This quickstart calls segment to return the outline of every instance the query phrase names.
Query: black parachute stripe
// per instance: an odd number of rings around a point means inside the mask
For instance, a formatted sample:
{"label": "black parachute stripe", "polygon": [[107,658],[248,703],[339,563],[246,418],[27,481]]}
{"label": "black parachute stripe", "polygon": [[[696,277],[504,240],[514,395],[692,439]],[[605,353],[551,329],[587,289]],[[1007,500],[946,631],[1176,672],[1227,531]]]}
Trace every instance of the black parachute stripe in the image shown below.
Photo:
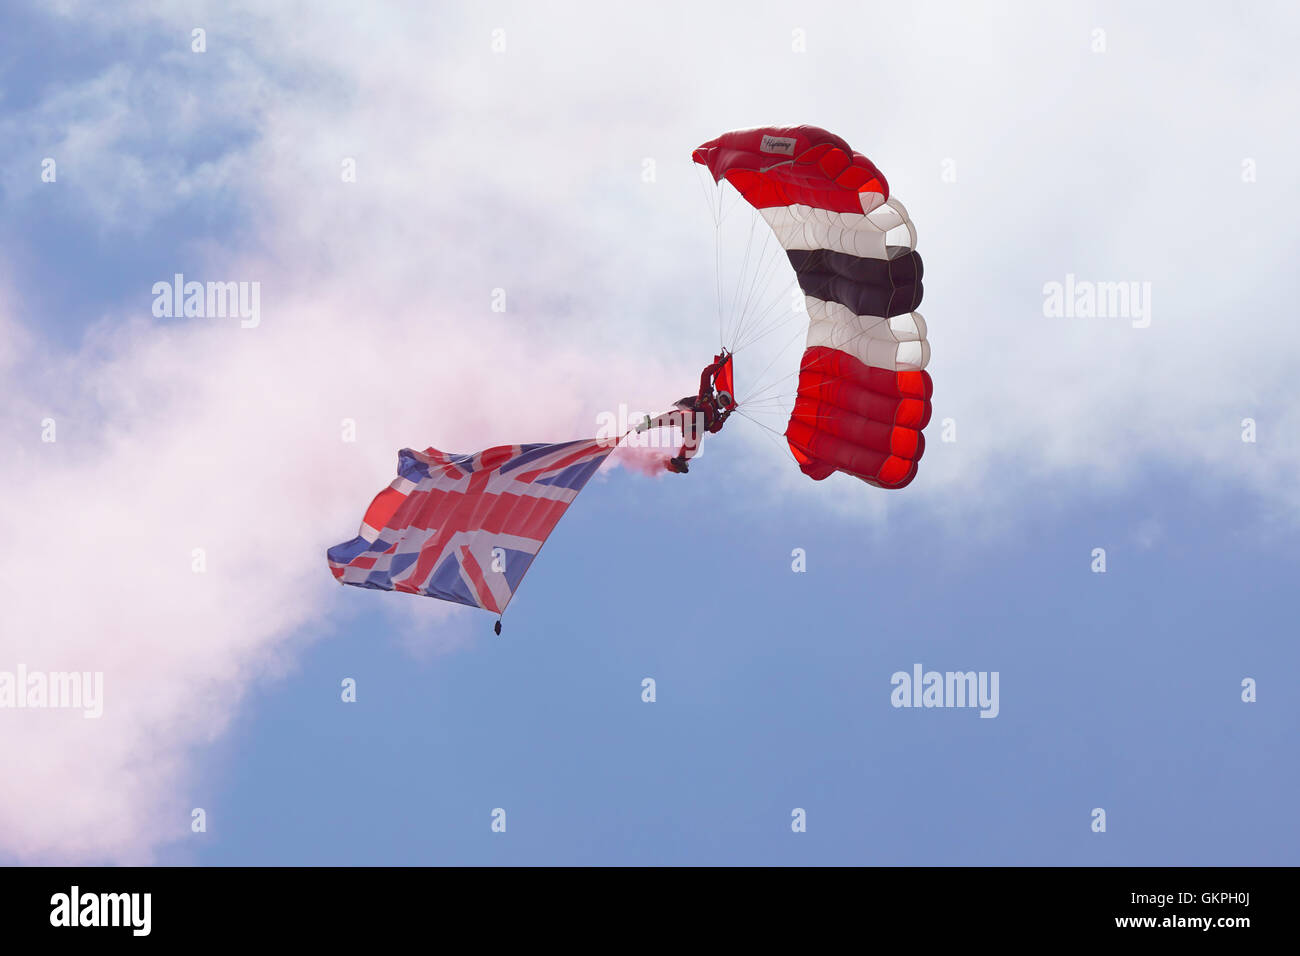
{"label": "black parachute stripe", "polygon": [[889,259],[861,257],[825,249],[786,250],[804,295],[841,304],[857,315],[890,317],[911,312],[919,306],[923,293],[923,265],[918,252],[899,246],[889,246]]}

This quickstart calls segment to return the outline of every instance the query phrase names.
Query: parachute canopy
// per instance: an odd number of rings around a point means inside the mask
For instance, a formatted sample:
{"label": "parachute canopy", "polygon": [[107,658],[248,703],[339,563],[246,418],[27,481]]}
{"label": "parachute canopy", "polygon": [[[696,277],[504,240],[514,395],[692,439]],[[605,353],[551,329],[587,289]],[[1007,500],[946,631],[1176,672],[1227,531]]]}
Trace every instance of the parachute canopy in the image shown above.
{"label": "parachute canopy", "polygon": [[696,148],[692,158],[709,169],[715,181],[728,180],[766,221],[785,250],[805,296],[810,321],[795,405],[784,436],[802,471],[818,481],[839,470],[882,488],[902,488],[913,479],[925,446],[922,431],[931,416],[932,381],[925,369],[930,356],[924,319],[916,310],[922,298],[922,262],[915,250],[916,233],[903,205],[890,196],[888,182],[872,162],[834,134],[813,126],[751,128],[729,132]]}

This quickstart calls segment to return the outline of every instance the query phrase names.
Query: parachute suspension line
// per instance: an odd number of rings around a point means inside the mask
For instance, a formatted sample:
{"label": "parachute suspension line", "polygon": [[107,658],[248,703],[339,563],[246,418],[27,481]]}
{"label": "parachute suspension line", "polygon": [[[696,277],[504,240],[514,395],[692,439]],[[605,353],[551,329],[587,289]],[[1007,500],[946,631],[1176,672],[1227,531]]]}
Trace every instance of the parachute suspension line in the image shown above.
{"label": "parachute suspension line", "polygon": [[749,232],[747,240],[745,254],[740,271],[738,272],[731,302],[731,321],[729,329],[728,340],[734,343],[739,330],[740,323],[743,316],[738,316],[736,307],[740,300],[740,292],[743,280],[747,272],[754,239],[755,220],[751,219]]}
{"label": "parachute suspension line", "polygon": [[[760,228],[759,223],[760,217],[750,208],[749,226],[744,259],[736,277],[735,289],[730,307],[731,323],[728,344],[733,353],[744,345],[754,316],[751,311],[764,298],[759,293],[770,285],[775,274],[771,267],[782,250],[777,242],[775,254],[769,254],[769,246],[775,242],[775,236],[765,224]],[[762,238],[760,248],[755,249],[755,229],[761,232]]]}
{"label": "parachute suspension line", "polygon": [[779,349],[765,368],[755,378],[755,391],[750,393],[740,404],[745,404],[762,396],[772,388],[775,384],[779,384],[782,379],[790,377],[789,375],[783,376],[774,383],[762,386],[763,378],[784,353],[801,335],[805,334],[802,329],[798,329],[792,337]]}
{"label": "parachute suspension line", "polygon": [[[734,340],[735,301],[728,303],[724,298],[722,260],[721,255],[722,243],[721,226],[744,196],[732,187],[734,195],[728,205],[725,195],[727,183],[725,179],[714,182],[712,190],[700,164],[692,163],[714,226],[715,258],[715,291],[717,306],[719,338],[719,349],[726,348],[728,341]],[[737,291],[734,298],[739,298],[739,283],[745,274],[743,270],[737,277]],[[750,241],[752,244],[752,223]]]}
{"label": "parachute suspension line", "polygon": [[718,305],[719,348],[725,347],[728,312],[724,299],[724,286],[721,257],[722,241],[722,224],[725,219],[724,202],[724,191],[721,183],[714,181],[712,195],[716,204],[714,237],[715,241],[715,275]]}
{"label": "parachute suspension line", "polygon": [[[699,163],[693,165],[714,225],[715,263],[715,292],[718,316],[719,346],[733,353],[752,344],[788,321],[796,313],[778,317],[774,323],[768,321],[784,300],[795,279],[791,278],[778,297],[769,300],[765,308],[759,309],[769,297],[769,290],[779,271],[772,268],[784,251],[770,229],[761,229],[763,238],[753,270],[750,264],[755,262],[755,233],[761,217],[751,208],[745,255],[737,275],[731,300],[724,299],[722,257],[722,225],[738,205],[742,205],[743,195],[724,179],[716,181],[716,189],[711,190]],[[725,194],[729,191],[733,193],[729,203]]]}
{"label": "parachute suspension line", "polygon": [[736,413],[746,418],[755,424],[776,436],[783,437],[782,434],[771,427],[761,422],[739,409],[737,409]]}
{"label": "parachute suspension line", "polygon": [[779,311],[769,323],[773,310],[783,301],[788,300],[788,293],[795,287],[796,279],[790,279],[777,295],[771,296],[771,300],[763,312],[756,315],[743,341],[737,344],[736,349],[746,348],[788,323],[794,315],[799,314],[792,310],[788,313]]}
{"label": "parachute suspension line", "polygon": [[[738,280],[736,323],[733,338],[733,343],[738,343],[745,326],[746,314],[761,272],[770,235],[770,230],[764,230],[764,238],[751,276],[748,270],[752,241],[747,246],[745,264],[737,280],[744,279],[744,298],[740,297],[739,290],[741,284]],[[751,238],[756,225],[756,217],[751,217],[750,224]]]}
{"label": "parachute suspension line", "polygon": [[[736,348],[749,344],[747,337],[753,330],[756,323],[761,323],[766,317],[775,303],[771,301],[761,314],[757,311],[767,297],[773,279],[778,273],[773,267],[783,250],[778,242],[774,244],[775,254],[768,258],[768,246],[775,239],[770,230],[766,230],[758,265],[756,269],[742,308],[740,321],[736,336]],[[754,311],[751,315],[751,305]]]}
{"label": "parachute suspension line", "polygon": [[[746,349],[804,313],[794,310],[784,311],[784,303],[791,301],[789,293],[797,286],[797,276],[792,274],[775,295],[771,290],[773,283],[785,270],[776,264],[784,259],[785,250],[772,230],[763,227],[763,244],[757,267],[753,273],[741,311],[732,346],[733,353]],[[751,209],[751,229],[757,227],[760,217],[757,211]]]}
{"label": "parachute suspension line", "polygon": [[780,440],[785,437],[783,433],[779,432],[753,417],[737,409],[735,412],[745,418],[765,431],[769,440],[773,441],[785,456],[798,463],[786,442]]}
{"label": "parachute suspension line", "polygon": [[[801,369],[797,368],[795,370],[763,383],[752,394],[747,397],[745,404],[750,405],[757,404],[764,401],[776,402],[793,399],[794,393],[778,391],[786,381],[799,375]],[[793,340],[786,345],[793,344]]]}
{"label": "parachute suspension line", "polygon": [[[754,310],[736,348],[746,347],[761,339],[769,332],[786,324],[797,314],[794,310],[787,312],[781,310],[782,303],[790,301],[788,294],[797,282],[797,277],[791,273],[790,277],[775,296],[770,291],[773,279],[784,272],[784,267],[775,265],[784,259],[785,250],[773,232],[765,229],[765,253],[767,243],[772,242],[772,258],[761,265],[756,277],[753,296]],[[776,309],[776,316],[770,325],[765,325]],[[756,282],[760,276],[763,280],[761,290]],[[767,305],[761,312],[757,311],[766,299]]]}
{"label": "parachute suspension line", "polygon": [[735,194],[730,205],[726,207],[725,211],[721,209],[723,202],[721,197],[723,192],[722,186],[724,182],[728,185],[731,185],[729,181],[724,179],[717,182],[719,197],[720,221],[724,221],[742,200],[742,194],[732,185],[732,192]]}
{"label": "parachute suspension line", "polygon": [[701,165],[692,162],[704,200],[714,224],[715,264],[715,281],[716,303],[720,349],[724,343],[724,327],[721,272],[721,189],[710,190],[701,171]]}
{"label": "parachute suspension line", "polygon": [[[715,182],[716,189],[710,191],[701,172],[699,164],[692,164],[696,166],[697,176],[703,187],[715,225],[715,278],[718,309],[720,348],[727,348],[726,343],[734,338],[730,331],[734,321],[734,301],[729,305],[724,302],[721,257],[722,238],[721,233],[722,225],[730,214],[742,200],[742,194],[732,186],[731,190],[734,194],[729,205],[726,205],[724,186],[731,185],[726,179]],[[712,200],[709,195],[716,196],[716,211]],[[738,284],[744,274],[744,270],[737,277]],[[752,242],[752,222],[750,242]]]}
{"label": "parachute suspension line", "polygon": [[704,176],[701,172],[700,164],[692,163],[696,175],[697,181],[701,188],[702,195],[709,210],[714,223],[715,227],[719,225],[720,212],[720,204],[716,201],[707,184]]}
{"label": "parachute suspension line", "polygon": [[[747,344],[753,345],[775,332],[787,327],[794,317],[801,314],[792,310],[787,314],[780,314],[766,325],[757,331],[748,339]],[[783,297],[794,284],[792,282],[782,293]]]}

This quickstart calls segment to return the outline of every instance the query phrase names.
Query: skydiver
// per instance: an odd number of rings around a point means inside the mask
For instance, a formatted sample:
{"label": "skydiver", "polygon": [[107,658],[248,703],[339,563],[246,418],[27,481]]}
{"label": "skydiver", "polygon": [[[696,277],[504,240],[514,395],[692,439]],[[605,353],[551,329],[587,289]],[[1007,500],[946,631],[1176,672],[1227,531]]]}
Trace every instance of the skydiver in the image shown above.
{"label": "skydiver", "polygon": [[652,427],[679,427],[683,434],[683,444],[677,456],[667,460],[664,465],[668,471],[678,474],[688,474],[688,461],[698,452],[703,432],[717,433],[736,406],[733,395],[725,390],[715,391],[716,379],[731,361],[731,355],[724,350],[701,373],[699,392],[694,395],[688,395],[674,404],[674,408],[652,420],[648,418],[636,430],[640,432]]}

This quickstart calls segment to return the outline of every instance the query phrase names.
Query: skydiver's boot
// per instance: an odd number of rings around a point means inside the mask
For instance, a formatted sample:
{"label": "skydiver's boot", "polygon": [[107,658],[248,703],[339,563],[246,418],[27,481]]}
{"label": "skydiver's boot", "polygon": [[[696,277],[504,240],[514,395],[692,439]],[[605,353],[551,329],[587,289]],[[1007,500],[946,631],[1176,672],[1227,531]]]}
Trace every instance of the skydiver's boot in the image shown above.
{"label": "skydiver's boot", "polygon": [[688,474],[688,468],[687,459],[683,456],[678,457],[671,458],[666,461],[665,466],[668,471],[679,474]]}

